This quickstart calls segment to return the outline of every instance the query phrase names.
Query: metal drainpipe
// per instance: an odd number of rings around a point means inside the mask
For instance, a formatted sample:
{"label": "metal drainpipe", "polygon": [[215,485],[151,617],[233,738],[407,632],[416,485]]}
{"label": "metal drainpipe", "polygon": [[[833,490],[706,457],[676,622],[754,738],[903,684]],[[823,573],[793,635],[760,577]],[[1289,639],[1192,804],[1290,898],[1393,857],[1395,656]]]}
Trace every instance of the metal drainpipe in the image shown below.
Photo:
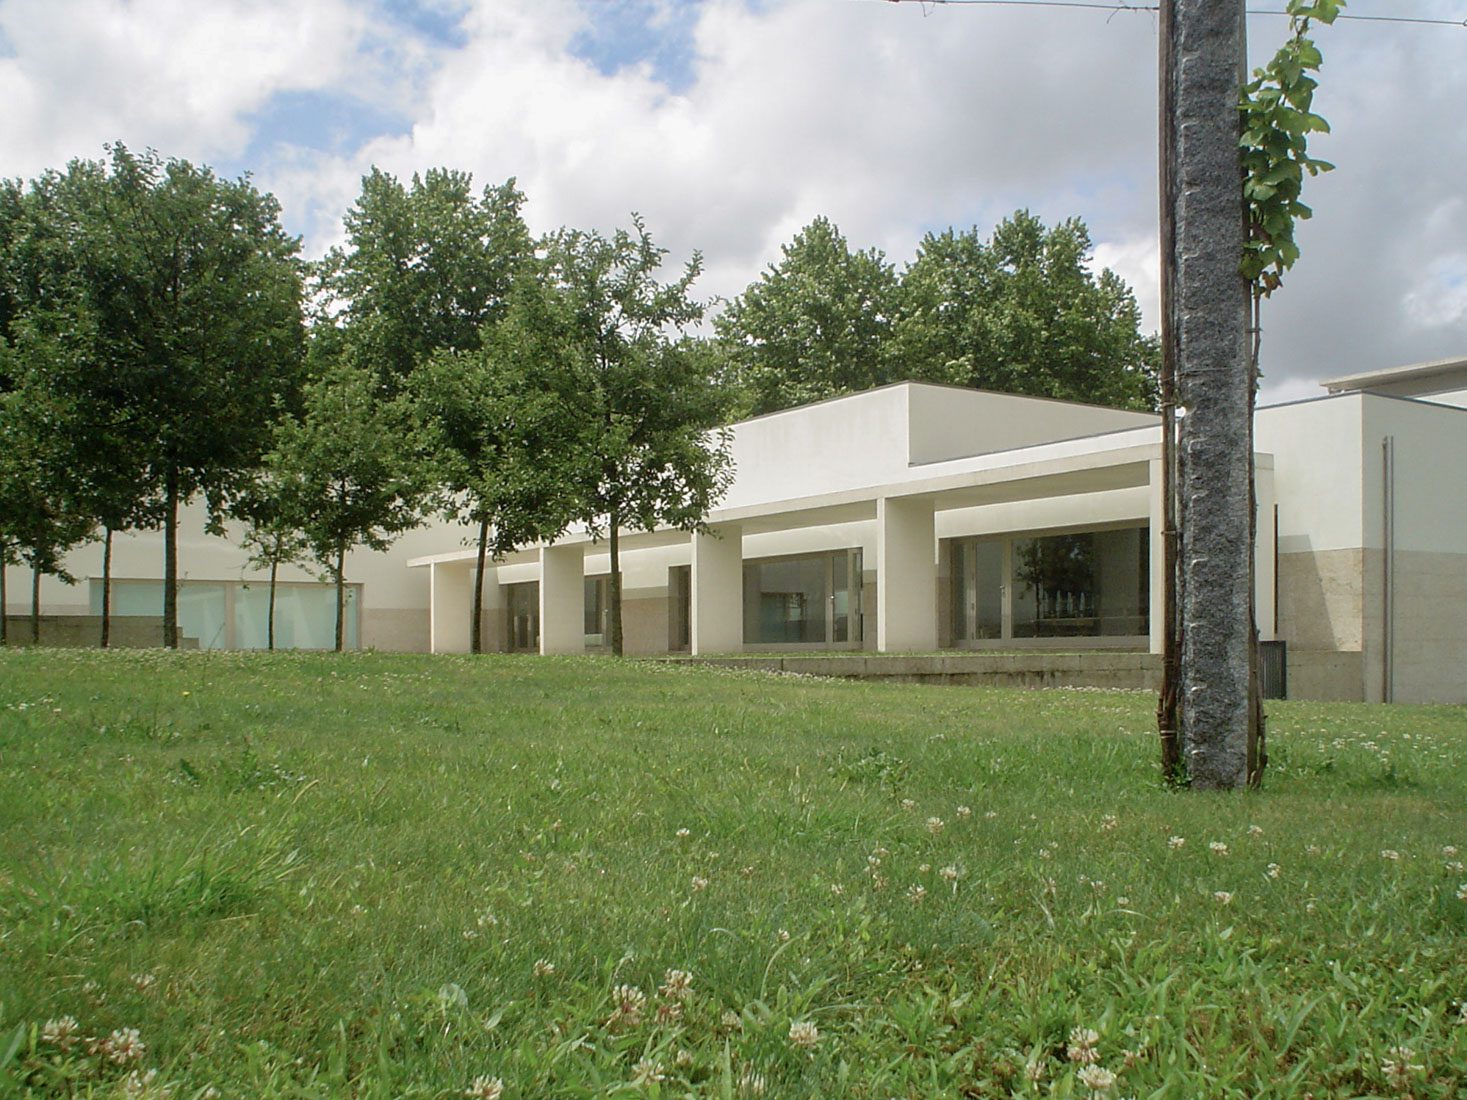
{"label": "metal drainpipe", "polygon": [[1394,702],[1394,618],[1395,486],[1395,459],[1394,436],[1386,435],[1382,439],[1383,475],[1383,616],[1382,620],[1383,646],[1383,702]]}

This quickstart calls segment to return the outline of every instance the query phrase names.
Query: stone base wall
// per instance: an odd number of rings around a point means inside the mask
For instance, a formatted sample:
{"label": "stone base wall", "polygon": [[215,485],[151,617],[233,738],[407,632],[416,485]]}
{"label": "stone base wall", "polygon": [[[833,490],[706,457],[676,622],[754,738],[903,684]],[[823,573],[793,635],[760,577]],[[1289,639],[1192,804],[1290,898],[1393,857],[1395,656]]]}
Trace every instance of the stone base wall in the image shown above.
{"label": "stone base wall", "polygon": [[[41,645],[68,648],[94,648],[100,645],[101,617],[90,615],[42,615],[39,620]],[[123,616],[113,615],[109,625],[109,646],[117,648],[162,648],[162,616]],[[8,645],[27,645],[33,643],[32,622],[30,615],[7,615],[5,619]],[[179,648],[197,649],[200,641],[196,638],[183,638]]]}
{"label": "stone base wall", "polygon": [[1135,652],[1104,652],[1059,654],[1037,651],[1032,653],[962,654],[921,656],[841,655],[777,655],[712,658],[685,657],[667,658],[721,667],[763,670],[814,676],[957,685],[979,685],[1034,688],[1049,687],[1117,688],[1156,691],[1160,688],[1161,663],[1158,655]]}

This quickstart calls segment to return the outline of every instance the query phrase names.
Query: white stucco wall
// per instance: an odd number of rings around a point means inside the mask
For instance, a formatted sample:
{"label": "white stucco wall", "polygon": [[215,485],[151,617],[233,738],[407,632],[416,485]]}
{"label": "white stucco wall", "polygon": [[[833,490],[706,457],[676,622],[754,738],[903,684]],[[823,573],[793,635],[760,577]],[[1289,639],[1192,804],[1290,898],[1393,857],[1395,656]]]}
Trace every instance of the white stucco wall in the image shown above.
{"label": "white stucco wall", "polygon": [[909,457],[912,464],[922,464],[1114,431],[1158,425],[1160,419],[1152,414],[1029,397],[912,383],[908,388]]}
{"label": "white stucco wall", "polygon": [[1363,545],[1362,394],[1343,395],[1258,409],[1255,421],[1255,449],[1274,455],[1275,490],[1279,506],[1279,548],[1281,553],[1357,549]]}

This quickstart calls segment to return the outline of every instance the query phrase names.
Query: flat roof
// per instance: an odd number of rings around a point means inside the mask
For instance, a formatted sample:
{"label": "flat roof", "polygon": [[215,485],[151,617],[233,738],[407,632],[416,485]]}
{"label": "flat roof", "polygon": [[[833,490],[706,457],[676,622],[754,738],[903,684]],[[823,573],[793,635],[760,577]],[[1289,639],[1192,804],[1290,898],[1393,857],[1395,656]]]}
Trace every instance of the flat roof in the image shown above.
{"label": "flat roof", "polygon": [[1319,384],[1332,393],[1354,390],[1361,390],[1380,385],[1425,380],[1435,376],[1467,371],[1467,357],[1455,357],[1384,369],[1377,371],[1361,372],[1323,381]]}

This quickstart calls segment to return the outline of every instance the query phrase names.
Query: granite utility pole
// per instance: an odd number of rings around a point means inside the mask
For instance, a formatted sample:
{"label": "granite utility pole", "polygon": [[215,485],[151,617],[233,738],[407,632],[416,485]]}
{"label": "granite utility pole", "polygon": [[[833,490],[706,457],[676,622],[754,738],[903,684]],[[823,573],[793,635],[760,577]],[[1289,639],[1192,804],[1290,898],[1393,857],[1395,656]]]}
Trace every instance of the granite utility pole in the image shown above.
{"label": "granite utility pole", "polygon": [[[1158,713],[1164,764],[1199,788],[1235,788],[1249,781],[1250,732],[1255,722],[1253,675],[1251,443],[1252,389],[1248,336],[1251,295],[1241,271],[1245,218],[1240,151],[1239,95],[1246,64],[1244,0],[1161,0],[1162,314],[1164,467],[1175,461],[1175,479],[1168,477],[1168,517],[1174,506],[1179,532],[1163,531],[1164,543],[1175,557],[1164,614],[1174,610],[1174,619],[1165,623],[1164,684]],[[1174,457],[1170,447],[1175,405],[1182,407]]]}

